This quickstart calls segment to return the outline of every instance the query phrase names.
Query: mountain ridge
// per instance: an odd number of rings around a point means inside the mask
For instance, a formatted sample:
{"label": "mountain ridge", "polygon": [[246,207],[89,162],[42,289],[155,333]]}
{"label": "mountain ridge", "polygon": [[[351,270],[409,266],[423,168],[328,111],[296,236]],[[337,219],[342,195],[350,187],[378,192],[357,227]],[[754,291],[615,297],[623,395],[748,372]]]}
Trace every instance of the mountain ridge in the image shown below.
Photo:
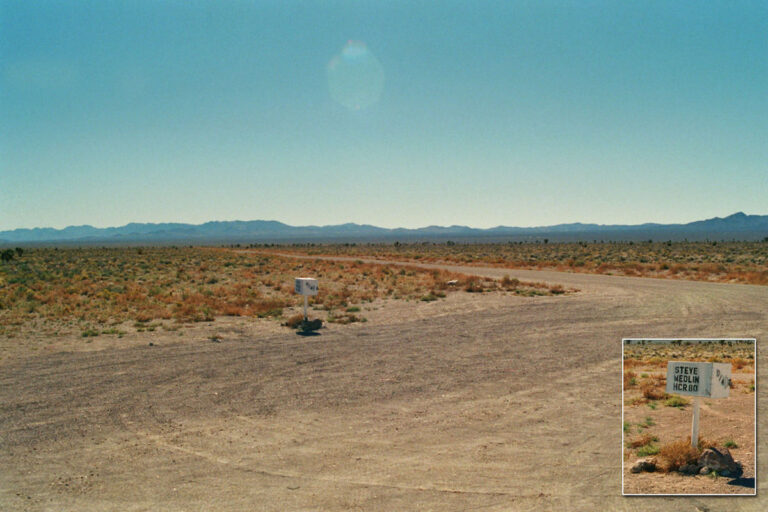
{"label": "mountain ridge", "polygon": [[768,236],[768,215],[748,215],[743,212],[738,212],[725,217],[718,217],[681,224],[646,223],[633,225],[584,223],[578,222],[546,226],[518,227],[501,225],[490,228],[476,228],[460,225],[443,226],[433,225],[417,228],[384,228],[368,224],[347,223],[335,225],[322,225],[292,226],[276,220],[226,221],[209,221],[201,224],[173,223],[131,223],[117,227],[97,228],[89,225],[69,226],[63,229],[43,228],[22,228],[0,232],[0,244],[30,244],[81,243],[85,244],[106,243],[126,244],[151,243],[156,244],[190,242],[201,243],[252,242],[386,241],[400,239],[407,241],[445,240],[451,237],[462,241],[480,239],[487,241],[508,240],[516,241],[550,239],[554,241],[611,240],[641,240],[651,238],[669,240],[695,240],[714,239],[761,240]]}

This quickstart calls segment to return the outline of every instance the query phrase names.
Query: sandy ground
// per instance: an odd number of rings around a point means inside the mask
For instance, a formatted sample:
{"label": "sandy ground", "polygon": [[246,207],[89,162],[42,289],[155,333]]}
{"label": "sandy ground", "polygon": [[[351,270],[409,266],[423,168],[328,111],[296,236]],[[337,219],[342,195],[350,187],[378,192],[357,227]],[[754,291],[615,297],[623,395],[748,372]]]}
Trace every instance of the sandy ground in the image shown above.
{"label": "sandy ground", "polygon": [[[722,442],[732,440],[738,445],[729,449],[734,459],[743,465],[743,473],[739,479],[707,476],[688,476],[675,473],[631,473],[630,468],[641,458],[632,449],[624,465],[624,492],[630,494],[751,494],[755,493],[755,394],[740,385],[730,391],[729,397],[724,399],[700,398],[700,439]],[[679,408],[665,406],[663,400],[656,402],[656,409],[651,409],[646,405],[624,405],[624,421],[630,425],[625,441],[636,437],[642,432],[658,437],[657,445],[689,438],[692,418],[692,405]],[[750,381],[755,374],[734,372],[732,378],[741,381]],[[639,396],[637,389],[625,390],[624,398]],[[648,375],[663,375],[666,373],[646,369]],[[645,428],[641,427],[646,421],[650,417],[652,425]],[[645,371],[642,367],[637,367],[638,373]]]}
{"label": "sandy ground", "polygon": [[[768,454],[758,436],[757,497],[622,497],[621,337],[756,337],[758,341],[758,408],[765,406],[765,380],[759,371],[766,359],[760,344],[768,330],[768,287],[516,270],[446,267],[469,273],[546,281],[579,288],[582,292],[569,296],[525,298],[498,294],[461,294],[439,302],[375,304],[367,323],[328,327],[310,338],[260,322],[223,319],[180,333],[160,331],[92,342],[86,351],[73,338],[62,348],[49,339],[13,339],[1,347],[6,356],[0,363],[0,507],[4,510],[475,510],[766,510],[768,501],[763,495]],[[758,430],[766,432],[765,414],[758,416]],[[221,337],[220,343],[208,339],[213,332]]]}

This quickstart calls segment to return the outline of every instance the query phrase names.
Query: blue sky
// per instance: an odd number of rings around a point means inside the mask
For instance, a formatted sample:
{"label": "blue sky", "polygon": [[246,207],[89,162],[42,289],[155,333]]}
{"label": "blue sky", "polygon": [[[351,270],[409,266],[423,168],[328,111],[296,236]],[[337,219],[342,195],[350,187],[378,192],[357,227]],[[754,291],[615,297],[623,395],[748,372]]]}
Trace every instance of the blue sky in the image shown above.
{"label": "blue sky", "polygon": [[464,224],[481,228],[499,225],[534,226],[576,221],[606,223],[683,222],[738,212],[768,215],[768,2],[545,2],[267,1],[26,2],[0,0],[0,229],[88,224],[102,227],[142,222],[274,219],[293,224],[370,223],[386,227]]}

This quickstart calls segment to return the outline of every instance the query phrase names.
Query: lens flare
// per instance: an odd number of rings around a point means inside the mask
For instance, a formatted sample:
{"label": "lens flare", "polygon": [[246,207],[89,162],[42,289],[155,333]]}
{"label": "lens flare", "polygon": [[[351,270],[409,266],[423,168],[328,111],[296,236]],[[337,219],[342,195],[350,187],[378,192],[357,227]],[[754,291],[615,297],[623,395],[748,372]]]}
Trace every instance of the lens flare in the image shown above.
{"label": "lens flare", "polygon": [[326,69],[329,91],[332,98],[345,107],[351,110],[363,110],[377,103],[381,96],[384,86],[384,70],[380,63],[363,42],[357,41],[349,41],[338,55],[334,56],[328,64]]}

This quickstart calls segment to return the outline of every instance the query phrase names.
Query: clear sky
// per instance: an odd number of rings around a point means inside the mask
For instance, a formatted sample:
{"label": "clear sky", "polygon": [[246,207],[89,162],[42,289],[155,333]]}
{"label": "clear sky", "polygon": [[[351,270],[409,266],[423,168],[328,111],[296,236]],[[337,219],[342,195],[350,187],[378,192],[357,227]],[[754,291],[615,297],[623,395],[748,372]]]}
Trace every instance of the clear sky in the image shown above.
{"label": "clear sky", "polygon": [[0,229],[88,224],[101,227],[143,222],[275,219],[294,225],[358,222],[388,227],[463,224],[476,227],[545,225],[574,221],[605,223],[684,222],[734,213],[768,214],[768,1],[586,1],[258,1],[0,1]]}

